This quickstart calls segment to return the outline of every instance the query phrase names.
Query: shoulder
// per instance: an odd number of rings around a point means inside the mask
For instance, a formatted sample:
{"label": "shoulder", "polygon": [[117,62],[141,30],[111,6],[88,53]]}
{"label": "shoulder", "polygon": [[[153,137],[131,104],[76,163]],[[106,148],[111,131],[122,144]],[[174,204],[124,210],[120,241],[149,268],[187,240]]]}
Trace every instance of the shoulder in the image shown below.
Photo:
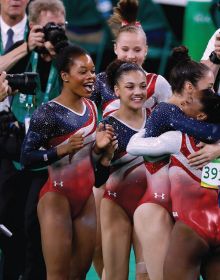
{"label": "shoulder", "polygon": [[152,113],[151,115],[160,115],[158,114],[166,116],[170,115],[170,116],[174,114],[175,115],[180,114],[178,113],[183,113],[179,107],[173,104],[165,102],[160,102],[155,108]]}
{"label": "shoulder", "polygon": [[96,77],[96,82],[106,82],[107,77],[106,72],[101,72],[97,74]]}
{"label": "shoulder", "polygon": [[56,108],[55,107],[59,104],[57,104],[54,102],[50,102],[43,104],[36,109],[33,114],[32,118],[35,119],[41,119],[51,117],[49,118],[54,118],[54,113]]}

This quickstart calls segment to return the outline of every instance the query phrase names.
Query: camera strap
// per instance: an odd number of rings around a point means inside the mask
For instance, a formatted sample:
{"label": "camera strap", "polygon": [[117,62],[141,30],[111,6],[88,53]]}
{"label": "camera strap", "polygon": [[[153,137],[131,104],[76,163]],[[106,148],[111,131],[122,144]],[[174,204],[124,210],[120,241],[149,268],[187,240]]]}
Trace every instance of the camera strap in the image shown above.
{"label": "camera strap", "polygon": [[[50,94],[52,87],[54,83],[57,78],[57,72],[56,68],[52,62],[50,69],[49,75],[45,92],[43,92],[41,89],[40,79],[38,82],[37,91],[36,97],[39,97],[39,95],[43,95],[43,99],[41,103],[42,104],[47,103],[50,99]],[[27,109],[27,113],[25,117],[25,129],[27,133],[27,131],[29,127],[31,114],[30,113],[31,110],[34,106],[34,99],[33,95],[28,95],[26,105],[25,105]],[[32,72],[37,72],[37,67],[39,54],[36,52],[32,52],[30,60],[31,62],[30,61],[32,68]]]}

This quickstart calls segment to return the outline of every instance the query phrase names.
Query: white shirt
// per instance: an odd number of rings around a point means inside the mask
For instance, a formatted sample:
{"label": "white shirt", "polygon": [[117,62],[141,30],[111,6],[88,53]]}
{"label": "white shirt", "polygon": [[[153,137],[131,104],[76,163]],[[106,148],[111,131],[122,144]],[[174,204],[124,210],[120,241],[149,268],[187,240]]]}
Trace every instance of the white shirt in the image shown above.
{"label": "white shirt", "polygon": [[[7,34],[7,30],[11,28],[14,32],[13,40],[14,44],[16,42],[24,39],[26,25],[27,23],[27,15],[25,15],[23,19],[18,23],[12,27],[11,27],[4,22],[1,16],[0,17],[1,38],[3,46],[4,49],[5,47],[8,37]],[[7,110],[8,110],[9,106],[9,102],[7,97],[3,102],[0,102],[0,111]]]}
{"label": "white shirt", "polygon": [[20,22],[13,26],[12,27],[8,25],[3,21],[2,17],[0,17],[1,35],[2,42],[3,46],[4,49],[7,41],[8,36],[7,35],[7,31],[11,28],[14,32],[13,41],[14,43],[21,40],[24,40],[25,30],[26,25],[27,21],[27,15],[25,15],[23,19]]}

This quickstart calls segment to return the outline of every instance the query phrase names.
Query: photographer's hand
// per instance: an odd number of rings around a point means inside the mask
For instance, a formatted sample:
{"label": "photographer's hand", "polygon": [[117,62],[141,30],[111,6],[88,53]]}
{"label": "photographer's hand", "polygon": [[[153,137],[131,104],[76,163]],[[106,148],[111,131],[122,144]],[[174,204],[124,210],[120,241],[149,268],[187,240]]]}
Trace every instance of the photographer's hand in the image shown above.
{"label": "photographer's hand", "polygon": [[41,57],[46,61],[51,61],[56,54],[54,47],[51,43],[50,41],[46,41],[44,44],[44,47],[47,49],[48,53],[49,54],[41,54]]}
{"label": "photographer's hand", "polygon": [[44,45],[44,33],[40,30],[42,30],[42,26],[40,25],[33,25],[30,31],[30,33],[28,39],[28,50],[31,51],[35,49],[37,47],[43,47]]}
{"label": "photographer's hand", "polygon": [[6,79],[6,72],[2,72],[1,76],[0,77],[0,102],[4,101],[7,96],[10,95],[11,95],[12,92],[10,86],[9,88],[8,81]]}

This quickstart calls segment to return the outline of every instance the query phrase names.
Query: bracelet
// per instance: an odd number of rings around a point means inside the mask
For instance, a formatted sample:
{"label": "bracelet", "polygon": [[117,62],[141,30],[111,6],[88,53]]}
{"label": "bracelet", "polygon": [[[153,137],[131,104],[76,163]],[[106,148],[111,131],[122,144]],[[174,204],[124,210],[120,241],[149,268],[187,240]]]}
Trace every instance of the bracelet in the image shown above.
{"label": "bracelet", "polygon": [[209,58],[212,63],[220,65],[218,64],[220,64],[220,60],[217,56],[216,52],[214,51],[210,54]]}

